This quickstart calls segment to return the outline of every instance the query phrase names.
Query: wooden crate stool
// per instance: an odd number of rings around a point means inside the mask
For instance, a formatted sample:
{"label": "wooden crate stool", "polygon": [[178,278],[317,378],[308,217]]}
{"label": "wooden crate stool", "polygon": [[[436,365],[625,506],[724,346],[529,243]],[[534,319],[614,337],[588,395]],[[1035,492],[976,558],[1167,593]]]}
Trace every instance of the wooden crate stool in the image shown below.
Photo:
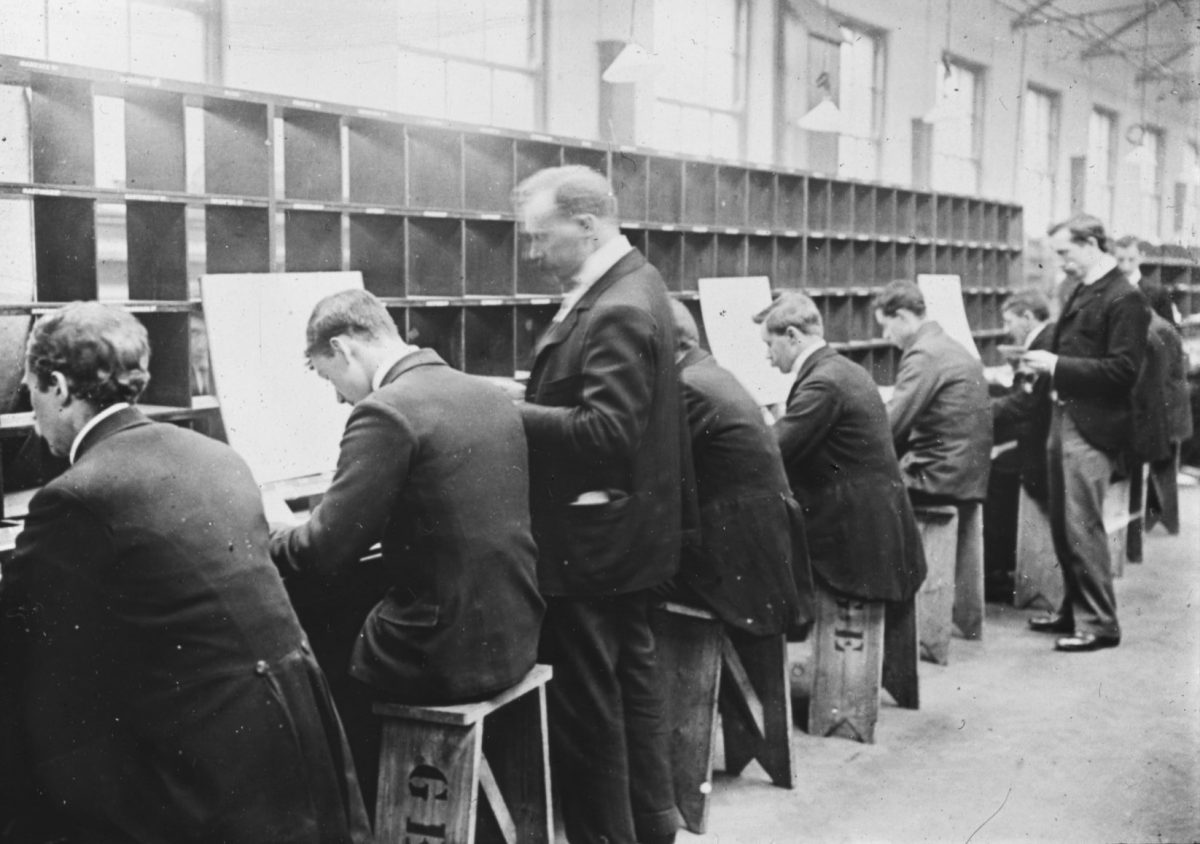
{"label": "wooden crate stool", "polygon": [[791,700],[789,692],[786,641],[783,635],[759,638],[739,636],[736,646],[726,634],[722,622],[707,610],[670,602],[656,605],[652,618],[661,676],[664,683],[676,804],[690,832],[705,833],[714,759],[718,710],[723,731],[726,773],[737,775],[756,758],[777,786],[793,788],[795,771],[791,745]]}
{"label": "wooden crate stool", "polygon": [[[376,841],[380,844],[467,844],[490,842],[549,844],[554,840],[546,724],[545,686],[553,674],[550,665],[536,665],[519,683],[487,701],[449,706],[419,706],[389,703],[376,704],[373,711],[384,718],[376,812]],[[488,806],[491,812],[477,812],[480,803]]]}
{"label": "wooden crate stool", "polygon": [[[1103,505],[1103,520],[1108,540],[1110,562],[1113,578],[1123,577],[1127,558],[1130,528],[1134,521],[1134,513],[1130,510],[1131,480],[1127,478],[1110,483]],[[1141,516],[1140,511],[1136,517],[1139,530]],[[1137,546],[1140,554],[1140,533],[1138,533]]]}
{"label": "wooden crate stool", "polygon": [[1019,492],[1016,568],[1014,607],[1057,612],[1061,606],[1064,593],[1064,583],[1051,532],[1047,506],[1030,497],[1023,487]]}
{"label": "wooden crate stool", "polygon": [[984,580],[983,527],[982,503],[977,502],[958,504],[957,542],[955,556],[953,622],[962,636],[967,639],[982,639],[985,611]]}
{"label": "wooden crate stool", "polygon": [[959,525],[958,508],[951,506],[921,506],[914,509],[927,563],[927,574],[917,596],[917,615],[918,637],[921,659],[944,665],[948,664],[948,658],[953,619],[955,573]]}
{"label": "wooden crate stool", "polygon": [[817,613],[813,631],[813,667],[808,719],[809,734],[820,737],[839,737],[873,744],[882,684],[904,708],[918,709],[917,672],[918,655],[915,606],[912,601],[902,605],[868,601],[837,595],[819,586],[816,590]]}

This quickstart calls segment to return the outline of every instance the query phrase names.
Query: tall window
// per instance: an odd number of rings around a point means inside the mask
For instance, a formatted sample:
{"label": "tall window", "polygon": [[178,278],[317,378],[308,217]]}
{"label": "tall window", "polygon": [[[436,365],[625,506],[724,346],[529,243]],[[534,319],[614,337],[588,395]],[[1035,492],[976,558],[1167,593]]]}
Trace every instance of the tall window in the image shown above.
{"label": "tall window", "polygon": [[1180,243],[1191,245],[1200,243],[1200,187],[1200,142],[1190,141],[1184,145],[1183,169],[1180,180],[1182,190],[1176,201],[1176,229]]}
{"label": "tall window", "polygon": [[1142,136],[1142,153],[1138,156],[1139,178],[1139,233],[1146,237],[1155,238],[1161,236],[1162,228],[1163,153],[1163,130],[1146,126]]}
{"label": "tall window", "polygon": [[1086,166],[1086,185],[1084,210],[1101,218],[1107,225],[1111,224],[1115,189],[1117,119],[1115,113],[1095,107],[1091,113],[1089,121]]}
{"label": "tall window", "polygon": [[1027,231],[1040,233],[1048,227],[1054,217],[1056,194],[1056,167],[1058,148],[1059,102],[1057,95],[1031,86],[1025,93],[1022,118],[1023,122],[1022,167],[1020,175],[1020,195],[1024,210],[1024,224]]}
{"label": "tall window", "polygon": [[654,7],[655,50],[664,59],[665,69],[655,78],[656,96],[654,116],[655,145],[667,149],[705,155],[736,158],[741,156],[744,116],[747,13],[747,0],[656,0]]}
{"label": "tall window", "polygon": [[844,128],[839,137],[838,154],[838,170],[840,175],[853,178],[874,179],[878,177],[881,138],[882,108],[883,38],[880,32],[853,25],[843,25],[841,29],[843,41],[839,49],[839,102]]}
{"label": "tall window", "polygon": [[453,4],[437,0],[405,0],[399,3],[398,36],[400,51],[397,109],[406,112],[461,121],[524,129],[536,129],[540,122],[541,46],[541,0],[459,0]]}
{"label": "tall window", "polygon": [[927,116],[933,123],[932,162],[932,181],[934,189],[962,193],[975,193],[979,191],[981,178],[982,82],[982,69],[946,56],[937,68],[937,102],[932,114]]}
{"label": "tall window", "polygon": [[0,51],[105,69],[198,82],[208,82],[216,72],[210,65],[214,41],[219,35],[216,24],[218,0],[4,0],[0,16]]}

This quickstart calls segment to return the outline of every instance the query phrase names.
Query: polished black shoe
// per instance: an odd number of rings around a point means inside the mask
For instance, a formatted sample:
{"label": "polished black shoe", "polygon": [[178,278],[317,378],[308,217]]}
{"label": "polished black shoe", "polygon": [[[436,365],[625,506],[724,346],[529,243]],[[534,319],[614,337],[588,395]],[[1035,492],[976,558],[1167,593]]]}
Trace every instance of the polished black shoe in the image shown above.
{"label": "polished black shoe", "polygon": [[1077,632],[1072,635],[1059,638],[1054,645],[1056,650],[1066,652],[1083,652],[1115,647],[1120,644],[1120,636],[1099,636],[1084,632]]}
{"label": "polished black shoe", "polygon": [[1029,628],[1036,632],[1064,634],[1075,633],[1072,621],[1059,614],[1055,613],[1046,615],[1029,618],[1028,623]]}

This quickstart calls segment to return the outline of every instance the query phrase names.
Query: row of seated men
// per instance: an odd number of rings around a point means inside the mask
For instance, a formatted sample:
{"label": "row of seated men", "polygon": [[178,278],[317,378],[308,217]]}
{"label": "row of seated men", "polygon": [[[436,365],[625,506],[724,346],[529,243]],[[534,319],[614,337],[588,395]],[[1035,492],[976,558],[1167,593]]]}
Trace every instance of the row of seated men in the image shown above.
{"label": "row of seated men", "polygon": [[[1012,603],[1014,595],[1014,573],[1017,551],[1018,489],[1022,490],[1034,518],[1045,515],[1050,491],[1045,446],[1051,420],[1045,403],[1049,386],[1020,364],[1023,351],[1050,351],[1058,334],[1050,301],[1040,289],[1030,288],[1013,293],[1003,304],[1004,325],[1013,344],[1012,362],[1015,375],[1010,385],[993,384],[994,438],[999,447],[989,484],[985,521],[989,599]],[[1179,316],[1165,288],[1140,276],[1141,248],[1136,237],[1126,236],[1116,240],[1113,259],[1127,282],[1141,292],[1150,311],[1143,353],[1132,386],[1128,386],[1128,366],[1124,369],[1129,399],[1128,439],[1113,451],[1120,454],[1116,471],[1139,484],[1143,463],[1148,467],[1144,504],[1146,530],[1160,522],[1172,535],[1180,530],[1176,479],[1181,449],[1194,432],[1187,376],[1187,364],[1179,331]],[[1056,311],[1062,311],[1081,282],[1076,271],[1067,275],[1059,290]]]}
{"label": "row of seated men", "polygon": [[[678,828],[649,612],[663,591],[690,594],[746,636],[773,634],[807,624],[812,587],[869,600],[906,602],[917,591],[926,570],[909,496],[936,501],[978,500],[986,486],[991,426],[981,366],[925,317],[919,290],[907,282],[890,285],[875,304],[886,335],[906,350],[892,404],[885,406],[868,374],[824,345],[818,308],[801,293],[783,294],[757,318],[770,362],[796,377],[782,415],[771,430],[746,392],[697,347],[695,326],[671,303],[659,274],[620,233],[613,190],[601,175],[578,166],[535,173],[514,195],[531,256],[564,283],[564,304],[537,346],[529,383],[511,391],[451,369],[434,352],[405,344],[382,303],[361,290],[335,294],[315,306],[304,349],[312,369],[352,405],[332,485],[303,525],[268,525],[257,487],[244,462],[228,446],[143,416],[135,404],[148,379],[148,338],[135,318],[97,303],[77,303],[40,319],[28,341],[25,376],[39,434],[70,467],[39,490],[0,584],[1,824],[8,841],[368,841],[381,730],[369,707],[374,699],[436,705],[485,699],[517,683],[538,660],[555,668],[548,691],[551,764],[567,837],[571,842],[666,842]],[[352,617],[349,636],[338,618],[300,622],[295,609],[324,591],[341,598],[339,574],[356,569],[375,542],[382,548],[369,608]]]}

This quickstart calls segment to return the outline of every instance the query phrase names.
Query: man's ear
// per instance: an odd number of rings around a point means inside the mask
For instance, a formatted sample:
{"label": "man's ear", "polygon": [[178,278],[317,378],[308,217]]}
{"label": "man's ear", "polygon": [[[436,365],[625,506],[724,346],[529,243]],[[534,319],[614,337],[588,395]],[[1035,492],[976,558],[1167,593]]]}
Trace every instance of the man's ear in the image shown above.
{"label": "man's ear", "polygon": [[352,353],[352,347],[347,337],[343,335],[339,335],[330,339],[329,343],[331,351],[335,356],[341,356],[346,363],[350,361]]}
{"label": "man's ear", "polygon": [[584,232],[590,235],[594,234],[596,230],[596,217],[591,214],[584,213],[575,215],[575,219]]}
{"label": "man's ear", "polygon": [[68,382],[64,375],[58,371],[53,371],[50,376],[51,380],[50,388],[59,404],[64,407],[70,403],[72,399]]}

